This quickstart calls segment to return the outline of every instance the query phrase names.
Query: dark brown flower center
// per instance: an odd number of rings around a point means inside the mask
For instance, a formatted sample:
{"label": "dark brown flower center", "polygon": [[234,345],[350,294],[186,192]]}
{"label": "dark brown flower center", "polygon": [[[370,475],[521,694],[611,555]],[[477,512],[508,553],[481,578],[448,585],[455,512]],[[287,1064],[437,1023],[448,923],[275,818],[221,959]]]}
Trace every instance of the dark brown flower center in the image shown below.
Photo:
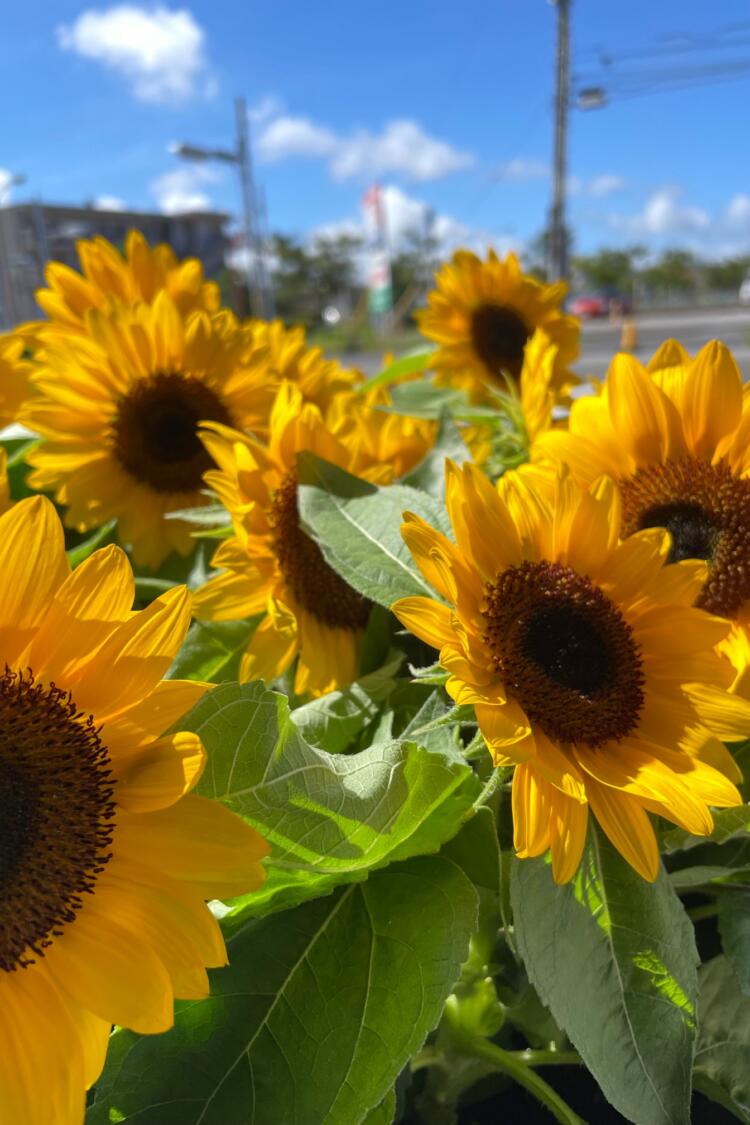
{"label": "dark brown flower center", "polygon": [[113,429],[114,454],[121,464],[136,480],[159,492],[190,492],[201,489],[203,474],[215,464],[197,435],[199,422],[213,421],[231,425],[232,421],[227,409],[215,392],[201,380],[178,373],[159,373],[137,383],[128,395],[120,401]]}
{"label": "dark brown flower center", "polygon": [[318,620],[331,627],[354,630],[366,627],[372,603],[352,589],[326,562],[317,544],[300,526],[297,498],[297,482],[295,473],[289,473],[274,494],[270,520],[273,531],[273,546],[280,569],[298,604]]}
{"label": "dark brown flower center", "polygon": [[633,476],[620,482],[623,501],[623,535],[627,536],[648,527],[666,527],[673,538],[669,562],[692,558],[709,562],[709,575],[696,604],[713,613],[728,617],[736,615],[745,601],[750,600],[750,480],[735,476],[725,463],[712,464],[695,458],[684,458],[638,470]]}
{"label": "dark brown flower center", "polygon": [[518,567],[510,567],[486,587],[483,614],[486,630],[484,638],[492,654],[493,664],[510,695],[521,705],[532,724],[537,724],[550,738],[563,743],[580,743],[594,747],[623,738],[636,728],[643,701],[641,657],[630,628],[617,607],[587,578],[556,562],[525,563]]}
{"label": "dark brown flower center", "polygon": [[498,382],[503,383],[503,373],[510,375],[516,382],[520,379],[526,344],[532,333],[520,315],[510,307],[490,304],[481,306],[474,311],[471,322],[471,331],[473,346],[491,377]]}
{"label": "dark brown flower center", "polygon": [[80,713],[68,692],[36,683],[32,672],[16,673],[6,668],[0,680],[0,970],[11,971],[30,965],[76,916],[84,895],[93,891],[96,878],[108,861],[113,827],[113,786],[107,753],[91,717]]}

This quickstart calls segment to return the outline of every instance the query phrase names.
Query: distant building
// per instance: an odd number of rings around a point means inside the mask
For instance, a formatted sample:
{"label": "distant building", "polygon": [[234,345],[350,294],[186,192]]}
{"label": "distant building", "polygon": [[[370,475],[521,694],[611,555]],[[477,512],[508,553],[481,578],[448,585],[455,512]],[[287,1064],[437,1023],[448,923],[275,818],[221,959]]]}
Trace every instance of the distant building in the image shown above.
{"label": "distant building", "polygon": [[142,232],[151,245],[162,242],[168,243],[179,257],[199,257],[207,275],[214,276],[223,268],[227,242],[225,231],[228,215],[216,212],[194,212],[176,215],[167,215],[136,211],[102,210],[89,206],[78,207],[37,203],[20,203],[0,209],[0,327],[7,329],[18,323],[37,318],[40,314],[34,295],[36,289],[44,285],[44,267],[51,258],[78,269],[76,240],[100,235],[121,247],[128,231],[135,228]]}

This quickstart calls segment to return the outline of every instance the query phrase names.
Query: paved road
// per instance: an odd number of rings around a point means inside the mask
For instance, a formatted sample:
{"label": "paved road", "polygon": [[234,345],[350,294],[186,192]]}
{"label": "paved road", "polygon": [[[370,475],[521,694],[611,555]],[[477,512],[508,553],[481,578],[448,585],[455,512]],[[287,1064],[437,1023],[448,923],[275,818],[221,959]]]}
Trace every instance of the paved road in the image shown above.
{"label": "paved road", "polygon": [[[637,317],[638,343],[635,354],[645,362],[664,339],[675,336],[692,355],[709,339],[718,338],[731,348],[746,378],[750,380],[750,308],[746,309],[697,310],[654,314]],[[582,329],[581,358],[575,367],[582,376],[589,374],[603,376],[613,355],[620,347],[620,327],[599,320],[584,322]]]}
{"label": "paved road", "polygon": [[[638,342],[635,354],[645,362],[665,338],[674,337],[680,340],[690,354],[695,354],[704,343],[713,338],[720,338],[732,349],[746,379],[750,381],[750,309],[702,309],[637,316]],[[583,322],[581,358],[575,366],[580,375],[604,376],[614,353],[619,350],[621,328],[606,321],[595,320]],[[356,366],[368,374],[373,374],[380,370],[381,354],[350,354],[339,358],[347,365]]]}

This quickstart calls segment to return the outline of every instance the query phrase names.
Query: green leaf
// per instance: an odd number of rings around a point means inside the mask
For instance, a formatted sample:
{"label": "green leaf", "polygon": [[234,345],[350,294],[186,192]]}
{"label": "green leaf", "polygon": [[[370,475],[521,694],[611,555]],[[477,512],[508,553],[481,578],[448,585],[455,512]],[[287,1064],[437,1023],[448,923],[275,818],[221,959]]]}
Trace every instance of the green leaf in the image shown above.
{"label": "green leaf", "polygon": [[[669,872],[669,881],[673,888],[679,892],[684,892],[713,883],[718,883],[727,878],[736,878],[737,873],[730,871],[727,867],[707,864],[699,864],[695,866],[689,866]],[[748,868],[741,869],[743,876],[747,874]]]}
{"label": "green leaf", "polygon": [[723,950],[735,970],[741,989],[746,995],[750,996],[750,885],[747,891],[723,891],[718,900],[718,926],[721,937]]}
{"label": "green leaf", "polygon": [[[441,722],[454,713],[454,707],[446,704],[444,695],[439,691],[433,691],[424,700],[416,713],[399,732],[399,738],[415,740],[422,746],[430,750],[443,753],[450,757],[455,757],[457,746],[455,732],[455,725]],[[407,693],[424,690],[425,685],[403,683],[400,687],[399,691]]]}
{"label": "green leaf", "polygon": [[27,458],[32,449],[40,444],[40,439],[32,436],[30,431],[25,431],[23,427],[12,426],[13,431],[19,430],[25,435],[3,440],[1,444],[7,454],[7,470],[9,490],[11,498],[16,501],[36,494],[35,490],[31,489],[25,482],[30,470]]}
{"label": "green leaf", "polygon": [[426,750],[412,741],[388,742],[348,756],[333,755],[309,746],[291,720],[287,698],[257,682],[241,686],[227,683],[203,698],[179,725],[200,735],[208,752],[208,765],[197,792],[220,800],[253,824],[272,846],[264,888],[237,902],[236,911],[269,912],[328,892],[340,884],[364,879],[374,869],[403,858],[435,851],[456,832],[481,786],[457,750],[450,754]]}
{"label": "green leaf", "polygon": [[305,527],[316,540],[327,562],[356,590],[378,604],[388,608],[398,598],[413,595],[438,597],[416,567],[400,533],[403,511],[410,510],[421,516],[438,529],[451,535],[444,506],[433,497],[404,485],[381,488],[364,481],[308,453],[303,453],[298,456],[300,518]]}
{"label": "green leaf", "polygon": [[447,387],[439,387],[429,380],[420,380],[393,387],[391,391],[392,406],[389,408],[391,412],[409,416],[437,420],[446,412],[452,413],[468,406],[468,400],[463,391]]}
{"label": "green leaf", "polygon": [[183,645],[168,672],[168,678],[197,680],[216,683],[238,680],[241,659],[262,616],[258,616],[238,621],[217,623],[195,622],[191,625]]}
{"label": "green leaf", "polygon": [[671,828],[664,832],[661,839],[661,850],[668,852],[691,849],[711,843],[720,844],[738,835],[747,837],[750,833],[750,803],[731,808],[712,811],[714,830],[709,837],[695,836],[680,828]]}
{"label": "green leaf", "polygon": [[116,520],[111,520],[97,529],[85,540],[66,552],[69,564],[74,569],[89,557],[95,551],[100,548],[116,541]]}
{"label": "green leaf", "polygon": [[319,697],[295,709],[292,714],[293,722],[304,738],[312,744],[331,753],[341,753],[348,749],[358,734],[379,718],[383,704],[393,690],[397,681],[395,677],[403,661],[399,655],[386,666],[362,678],[347,687]]}
{"label": "green leaf", "polygon": [[445,459],[449,458],[458,464],[471,459],[471,454],[456,424],[446,411],[441,417],[435,444],[422,462],[403,479],[404,484],[421,490],[441,500],[445,498]]}
{"label": "green leaf", "polygon": [[334,895],[282,914],[244,924],[228,941],[230,967],[212,975],[212,998],[182,1005],[174,1029],[164,1035],[140,1037],[124,1030],[114,1034],[106,1068],[87,1116],[87,1125],[109,1125],[113,1120],[138,1125],[335,1125],[386,1122],[387,1116],[367,1116],[388,1097],[397,1075],[437,1022],[466,954],[476,915],[476,896],[464,873],[449,860],[439,856],[414,859],[374,875],[364,884],[343,888]]}
{"label": "green leaf", "polygon": [[701,966],[699,973],[699,1033],[695,1059],[694,1084],[697,1089],[732,1112],[742,1122],[750,1124],[750,999],[741,992],[738,980],[727,957],[720,956]]}
{"label": "green leaf", "polygon": [[451,859],[461,867],[474,885],[479,897],[479,910],[478,927],[475,941],[477,958],[485,964],[489,963],[497,938],[500,922],[501,858],[494,813],[487,806],[479,808],[458,834],[443,847],[441,854]]}
{"label": "green leaf", "polygon": [[370,1111],[363,1120],[362,1125],[392,1125],[395,1117],[397,1106],[396,1093],[395,1088],[392,1088],[380,1104]]}
{"label": "green leaf", "polygon": [[653,885],[644,881],[613,848],[594,825],[575,880],[556,887],[547,858],[515,860],[511,889],[517,945],[533,985],[558,1024],[565,1030],[614,1108],[639,1125],[685,1125],[689,1122],[690,1078],[696,1027],[697,957],[692,926],[662,871]]}
{"label": "green leaf", "polygon": [[223,528],[231,525],[231,517],[227,510],[221,505],[207,505],[193,508],[174,510],[166,513],[165,518],[169,520],[179,520],[191,523],[200,528]]}
{"label": "green leaf", "polygon": [[403,356],[396,360],[360,386],[359,393],[364,393],[380,386],[386,386],[400,379],[423,371],[428,368],[434,353],[432,349],[421,351]]}
{"label": "green leaf", "polygon": [[174,587],[178,583],[172,579],[159,577],[150,577],[139,575],[135,575],[135,595],[137,601],[147,603],[153,600]]}

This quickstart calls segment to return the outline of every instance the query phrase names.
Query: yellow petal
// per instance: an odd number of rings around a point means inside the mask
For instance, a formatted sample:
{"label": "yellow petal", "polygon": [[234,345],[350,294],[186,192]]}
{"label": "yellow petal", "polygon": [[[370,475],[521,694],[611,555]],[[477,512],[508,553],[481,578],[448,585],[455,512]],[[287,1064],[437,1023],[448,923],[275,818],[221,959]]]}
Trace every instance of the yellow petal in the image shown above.
{"label": "yellow petal", "polygon": [[53,506],[45,497],[37,496],[19,502],[0,516],[0,568],[3,578],[0,588],[0,629],[22,632],[39,624],[44,616],[50,601],[68,576],[70,569],[65,555],[63,529]]}
{"label": "yellow petal", "polygon": [[672,402],[655,385],[638,362],[631,357],[622,354],[615,357],[609,372],[607,382],[607,394],[612,425],[638,466],[662,463],[667,457],[679,456],[684,450],[679,417]]}
{"label": "yellow petal", "polygon": [[177,732],[152,744],[128,761],[125,770],[117,770],[117,804],[126,810],[137,813],[150,812],[173,804],[192,789],[198,782],[206,763],[206,754],[199,737],[191,732]]}
{"label": "yellow petal", "polygon": [[560,885],[566,883],[572,879],[578,869],[586,837],[588,818],[588,805],[566,796],[556,789],[552,789],[550,795],[552,814],[550,821],[550,847],[552,859],[552,869],[554,881]]}
{"label": "yellow petal", "polygon": [[706,726],[713,734],[724,742],[742,741],[750,737],[750,701],[707,684],[694,684],[687,687],[687,693]]}
{"label": "yellow petal", "polygon": [[455,642],[455,636],[451,624],[451,611],[449,607],[425,597],[415,596],[401,599],[392,605],[391,610],[402,624],[412,633],[436,649],[441,649],[445,644]]}
{"label": "yellow petal", "polygon": [[228,809],[214,801],[189,794],[172,807],[142,815],[119,814],[114,843],[117,855],[140,864],[150,864],[171,877],[193,885],[207,898],[225,897],[256,890],[265,878],[260,861],[269,851],[268,845],[258,833]]}
{"label": "yellow petal", "polygon": [[100,1018],[145,1034],[165,1031],[173,1024],[173,993],[170,978],[165,966],[147,942],[124,928],[97,908],[95,897],[77,915],[74,923],[66,928],[47,951],[45,959],[50,973],[59,984],[80,1006],[88,1008]]}
{"label": "yellow petal", "polygon": [[298,626],[296,617],[290,609],[277,599],[270,598],[268,604],[269,612],[253,634],[240,666],[240,680],[244,682],[255,679],[272,680],[282,674],[291,663],[299,648]]}
{"label": "yellow petal", "polygon": [[634,869],[647,881],[653,882],[658,874],[660,861],[656,838],[648,816],[639,805],[637,799],[600,784],[590,777],[587,782],[587,795],[593,814],[612,843]]}
{"label": "yellow petal", "polygon": [[696,456],[710,460],[718,443],[735,429],[739,423],[742,410],[742,378],[732,355],[725,345],[717,341],[711,341],[701,349],[689,370],[684,384],[682,408],[684,433],[691,451]]}
{"label": "yellow petal", "polygon": [[514,846],[519,858],[533,857],[542,854],[549,847],[549,829],[552,812],[548,784],[538,777],[532,766],[527,763],[521,763],[515,769],[512,786],[512,806],[514,841]]}

